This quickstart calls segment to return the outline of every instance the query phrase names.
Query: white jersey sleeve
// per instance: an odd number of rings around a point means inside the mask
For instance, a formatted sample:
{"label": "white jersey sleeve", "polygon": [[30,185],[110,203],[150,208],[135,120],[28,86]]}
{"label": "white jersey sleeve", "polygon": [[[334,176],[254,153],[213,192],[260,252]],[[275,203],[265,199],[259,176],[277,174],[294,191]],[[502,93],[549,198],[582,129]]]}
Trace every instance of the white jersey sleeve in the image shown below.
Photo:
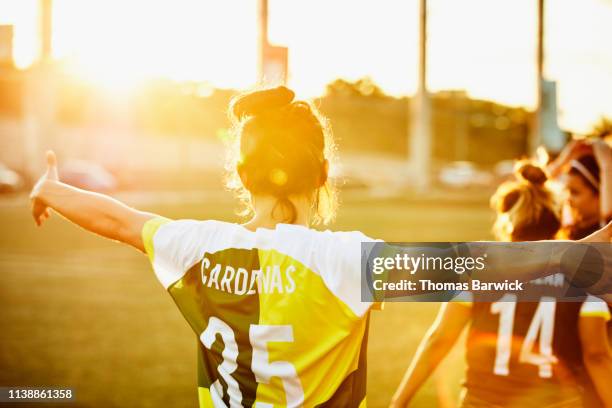
{"label": "white jersey sleeve", "polygon": [[221,231],[221,224],[226,224],[217,221],[173,220],[163,217],[154,217],[145,223],[142,230],[142,238],[145,249],[158,279],[166,289],[181,278],[189,268],[199,261],[202,256],[202,249],[210,247]]}
{"label": "white jersey sleeve", "polygon": [[380,306],[376,302],[368,301],[362,301],[362,258],[368,254],[362,253],[362,242],[383,242],[370,238],[359,231],[347,232],[339,232],[325,231],[318,234],[315,248],[318,269],[326,285],[334,295],[344,302],[357,317],[361,317],[373,306]]}

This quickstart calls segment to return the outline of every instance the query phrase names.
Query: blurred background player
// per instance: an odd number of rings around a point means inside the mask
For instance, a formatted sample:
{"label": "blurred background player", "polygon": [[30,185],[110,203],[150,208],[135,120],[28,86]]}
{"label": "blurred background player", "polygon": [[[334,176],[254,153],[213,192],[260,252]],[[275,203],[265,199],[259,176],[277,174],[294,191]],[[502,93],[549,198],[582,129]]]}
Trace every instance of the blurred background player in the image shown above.
{"label": "blurred background player", "polygon": [[[612,220],[612,150],[610,146],[610,134],[603,133],[592,139],[573,140],[566,146],[557,159],[547,167],[551,174],[560,178],[565,188],[566,192],[562,221],[563,225],[558,235],[562,239],[581,239],[596,230],[608,220]],[[600,403],[592,390],[592,385],[588,377],[583,380],[586,389],[585,396],[585,406],[598,406]],[[608,336],[612,341],[612,323],[608,321]]]}
{"label": "blurred background player", "polygon": [[561,177],[567,191],[563,221],[563,227],[560,232],[561,238],[576,240],[587,236],[598,229],[612,218],[612,148],[602,139],[590,140],[574,140],[569,143],[556,160],[547,167],[552,177]]}
{"label": "blurred background player", "polygon": [[[436,320],[421,343],[391,403],[391,407],[405,407],[453,346],[465,327],[469,324],[466,355],[467,369],[461,405],[467,407],[583,407],[581,379],[585,367],[591,375],[601,397],[609,407],[612,403],[609,381],[612,376],[612,362],[606,331],[606,321],[610,319],[609,310],[603,301],[590,297],[584,302],[555,302],[554,298],[542,297],[540,302],[521,302],[516,294],[505,294],[496,302],[451,302],[443,305]],[[516,179],[502,184],[492,198],[491,203],[497,214],[494,232],[499,241],[526,241],[552,239],[560,229],[559,211],[553,195],[546,185],[547,177],[542,169],[531,164],[519,162],[516,172]]]}

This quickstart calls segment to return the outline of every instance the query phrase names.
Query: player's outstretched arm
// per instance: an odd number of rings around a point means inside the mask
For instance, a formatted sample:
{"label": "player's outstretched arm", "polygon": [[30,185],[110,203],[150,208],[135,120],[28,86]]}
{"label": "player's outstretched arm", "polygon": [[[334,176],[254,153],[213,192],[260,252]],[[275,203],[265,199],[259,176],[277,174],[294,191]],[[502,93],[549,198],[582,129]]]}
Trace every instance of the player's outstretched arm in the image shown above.
{"label": "player's outstretched arm", "polygon": [[452,348],[458,338],[471,317],[471,308],[461,304],[455,303],[443,304],[435,321],[420,344],[412,361],[390,403],[390,408],[405,408],[418,390]]}
{"label": "player's outstretched arm", "polygon": [[589,270],[583,268],[579,270],[580,274],[576,275],[576,270],[570,264],[577,262],[578,252],[575,257],[564,257],[570,244],[572,245],[576,242],[587,244],[599,244],[600,265],[596,271],[599,275],[597,279],[591,282],[584,282],[583,288],[589,292],[607,301],[612,300],[612,251],[609,246],[612,234],[612,221],[604,227],[585,238],[577,241],[536,241],[507,243],[503,242],[489,242],[483,241],[467,243],[471,255],[475,257],[487,255],[487,268],[480,271],[475,270],[470,274],[471,279],[492,280],[516,279],[526,281],[546,276],[561,271],[570,279],[575,279],[581,275],[585,278],[589,278],[588,274]]}
{"label": "player's outstretched arm", "polygon": [[35,185],[30,195],[33,218],[39,227],[50,215],[49,208],[54,210],[72,222],[87,230],[102,236],[128,244],[144,252],[144,247],[141,235],[142,228],[145,222],[156,215],[134,209],[109,196],[80,189],[61,182],[58,177],[56,156],[51,150],[46,153],[47,163],[47,170]]}
{"label": "player's outstretched arm", "polygon": [[581,156],[582,155],[590,153],[589,143],[584,140],[576,140],[574,139],[569,142],[561,152],[557,158],[547,165],[547,171],[554,179],[560,176],[571,161]]}
{"label": "player's outstretched arm", "polygon": [[612,217],[612,147],[602,140],[596,140],[593,144],[593,151],[598,164],[600,168],[600,219],[605,222],[610,220]]}

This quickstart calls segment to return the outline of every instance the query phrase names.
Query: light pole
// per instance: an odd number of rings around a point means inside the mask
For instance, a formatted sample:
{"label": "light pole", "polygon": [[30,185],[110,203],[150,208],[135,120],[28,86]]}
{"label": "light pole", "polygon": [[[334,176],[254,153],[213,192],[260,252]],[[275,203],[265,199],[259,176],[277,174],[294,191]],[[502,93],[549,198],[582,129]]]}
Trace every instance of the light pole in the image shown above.
{"label": "light pole", "polygon": [[531,156],[534,154],[537,148],[542,142],[542,133],[543,129],[542,122],[543,84],[544,78],[544,30],[545,0],[538,0],[538,20],[537,41],[536,82],[536,105],[534,113],[533,123],[529,140],[528,152]]}
{"label": "light pole", "polygon": [[268,44],[268,0],[258,0],[258,14],[259,12],[258,21],[258,80],[261,81],[263,80],[265,71],[265,50]]}
{"label": "light pole", "polygon": [[409,132],[410,160],[410,165],[411,175],[414,179],[411,183],[419,190],[425,190],[429,188],[431,175],[431,136],[430,107],[429,94],[427,88],[427,0],[420,0],[420,17],[419,30],[420,34],[419,43],[418,77],[417,92],[412,100],[410,108],[411,124]]}
{"label": "light pole", "polygon": [[258,23],[259,27],[258,46],[258,81],[261,85],[266,82],[270,84],[286,84],[288,73],[288,47],[271,45],[268,36],[268,0],[258,0],[259,8],[258,12],[259,14]]}
{"label": "light pole", "polygon": [[[56,83],[52,65],[52,14],[53,0],[39,0],[38,40],[40,48],[39,59],[32,64],[25,77],[26,82],[23,96],[24,114],[22,119],[24,148],[25,168],[30,178],[34,179],[42,170],[42,154],[47,148],[57,147],[57,132],[55,120],[56,108]],[[61,156],[61,151],[56,152]]]}

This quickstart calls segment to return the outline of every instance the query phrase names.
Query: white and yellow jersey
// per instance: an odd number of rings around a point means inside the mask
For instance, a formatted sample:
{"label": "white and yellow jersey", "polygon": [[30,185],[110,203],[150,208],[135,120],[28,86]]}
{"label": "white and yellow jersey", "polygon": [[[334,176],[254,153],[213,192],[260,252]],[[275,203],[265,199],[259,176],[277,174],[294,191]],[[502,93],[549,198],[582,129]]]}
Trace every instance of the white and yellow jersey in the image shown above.
{"label": "white and yellow jersey", "polygon": [[373,303],[361,301],[361,242],[372,240],[360,232],[344,232],[318,231],[295,225],[280,224],[274,229],[258,229],[254,233],[237,224],[215,221],[177,220],[157,217],[145,222],[142,233],[145,248],[157,277],[171,295],[198,338],[198,379],[200,407],[266,407],[329,406],[358,407],[365,406],[366,382],[366,348],[369,311]]}

